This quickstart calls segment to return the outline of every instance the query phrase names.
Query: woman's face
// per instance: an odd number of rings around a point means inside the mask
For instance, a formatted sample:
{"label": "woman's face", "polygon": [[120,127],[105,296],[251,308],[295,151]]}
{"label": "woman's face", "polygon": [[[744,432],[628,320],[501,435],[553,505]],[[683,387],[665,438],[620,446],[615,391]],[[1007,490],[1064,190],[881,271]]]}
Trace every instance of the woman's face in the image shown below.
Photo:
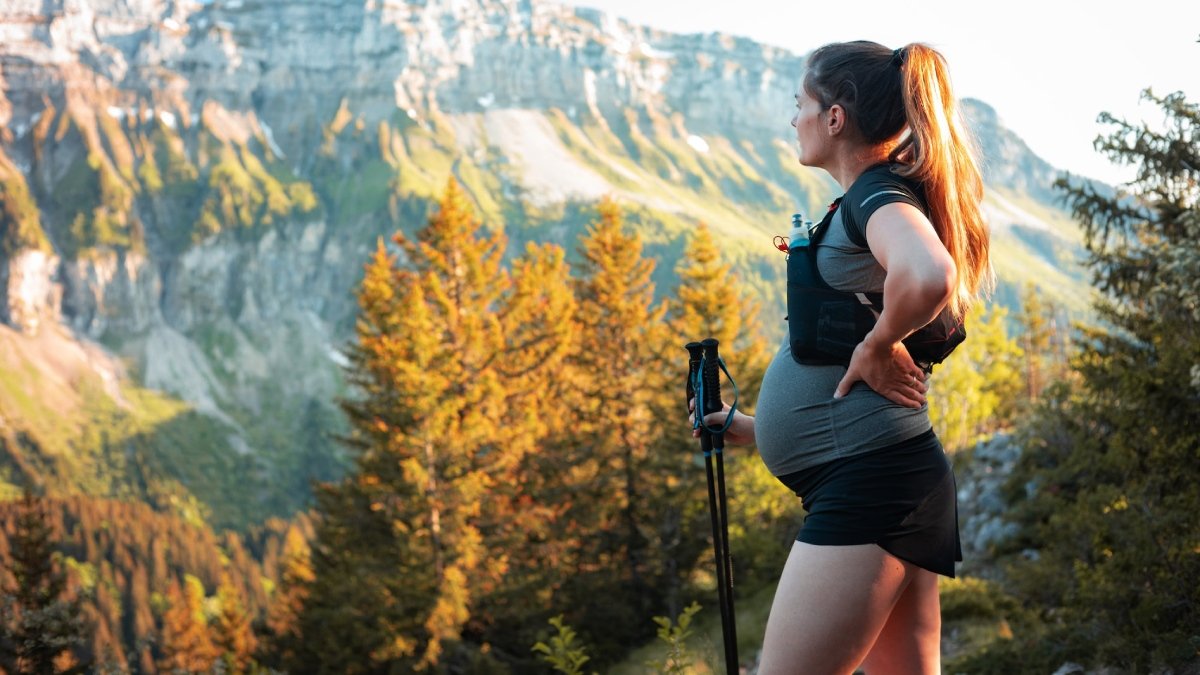
{"label": "woman's face", "polygon": [[796,102],[796,110],[791,122],[796,131],[800,163],[807,166],[819,166],[825,155],[828,147],[828,135],[825,128],[825,122],[820,104],[809,96],[802,87],[795,96]]}

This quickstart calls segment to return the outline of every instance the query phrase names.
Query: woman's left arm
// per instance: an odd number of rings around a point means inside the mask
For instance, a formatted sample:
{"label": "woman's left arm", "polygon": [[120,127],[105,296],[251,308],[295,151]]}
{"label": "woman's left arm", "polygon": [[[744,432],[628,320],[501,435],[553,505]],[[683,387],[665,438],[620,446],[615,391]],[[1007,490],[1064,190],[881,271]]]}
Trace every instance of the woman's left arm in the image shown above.
{"label": "woman's left arm", "polygon": [[956,285],[956,266],[927,217],[917,208],[907,203],[897,202],[882,206],[871,215],[866,230],[867,245],[886,272],[884,287],[884,308],[874,327],[856,348],[846,373],[835,391],[835,399],[844,396],[856,381],[864,381],[870,388],[901,405],[918,408],[925,403],[925,374],[912,360],[901,340],[930,322],[939,314],[951,297]]}

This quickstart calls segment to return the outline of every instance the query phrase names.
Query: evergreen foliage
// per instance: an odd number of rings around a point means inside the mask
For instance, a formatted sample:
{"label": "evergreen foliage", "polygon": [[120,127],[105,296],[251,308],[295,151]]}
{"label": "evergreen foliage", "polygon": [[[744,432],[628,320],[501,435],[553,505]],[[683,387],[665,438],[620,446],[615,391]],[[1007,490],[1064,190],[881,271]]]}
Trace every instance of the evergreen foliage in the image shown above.
{"label": "evergreen foliage", "polygon": [[682,338],[689,336],[697,341],[710,337],[718,339],[723,357],[731,373],[736,373],[740,399],[738,407],[752,415],[753,406],[749,402],[756,401],[763,376],[773,354],[765,340],[759,318],[761,303],[745,293],[728,263],[722,260],[720,249],[709,228],[701,223],[688,238],[684,254],[676,267],[678,283],[675,293],[668,301],[670,320],[673,334]]}
{"label": "evergreen foliage", "polygon": [[[543,638],[546,619],[562,611],[596,653],[588,665],[606,666],[652,634],[650,615],[667,631],[686,626],[688,601],[710,594],[712,567],[703,471],[683,422],[684,341],[715,336],[740,389],[739,407],[750,412],[772,350],[760,339],[759,306],[725,261],[736,247],[721,250],[707,226],[677,237],[688,223],[651,213],[633,224],[614,201],[603,202],[580,244],[574,278],[558,245],[530,246],[513,259],[505,232],[479,224],[468,205],[495,198],[495,184],[478,194],[451,181],[424,230],[377,246],[358,295],[361,312],[349,376],[356,395],[343,403],[354,429],[346,441],[357,452],[349,478],[320,488],[316,542],[302,524],[273,524],[257,543],[215,536],[197,509],[191,524],[127,505],[77,499],[65,508],[69,578],[98,624],[89,654],[111,654],[111,663],[145,672],[210,668],[249,673],[261,664],[294,672],[525,671],[539,666],[527,646]],[[133,139],[147,149],[139,165],[97,156],[75,167],[61,196],[88,203],[63,212],[91,214],[79,245],[122,245],[98,229],[102,215],[128,213],[134,194],[194,224],[196,235],[227,230],[246,236],[313,212],[382,216],[385,199],[394,223],[424,210],[411,181],[433,186],[452,166],[454,140],[445,128],[397,130],[378,147],[382,156],[348,165],[372,169],[361,186],[340,169],[361,126],[339,111],[323,166],[340,177],[317,198],[304,183],[244,144],[218,142],[205,130],[186,139],[165,127]],[[1047,385],[1059,375],[1043,354],[1056,352],[1055,334],[1032,293],[1017,320],[1031,328],[1021,345],[1005,336],[1002,310],[973,316],[971,340],[938,374],[933,412],[947,445],[965,445],[1012,420],[1025,393],[1065,406],[1072,396]],[[727,454],[735,577],[740,584],[772,584],[798,524],[799,506],[751,453],[732,448]],[[631,118],[622,129],[660,172],[717,196],[728,190],[723,177],[740,151],[723,145],[710,159],[689,159],[644,135],[645,121]],[[677,288],[656,303],[654,256],[645,255],[645,241],[680,257]],[[321,443],[309,443],[297,455],[323,478],[340,473]],[[308,401],[302,427],[311,440],[325,432],[325,402]],[[742,198],[759,199],[759,175],[735,167]],[[567,222],[549,218],[519,236],[534,239]],[[167,238],[172,250],[186,248],[193,232],[185,227]],[[186,425],[170,436],[190,448],[196,428]],[[717,223],[745,222],[746,214],[723,213]],[[765,195],[779,204],[789,199],[772,185]],[[194,468],[209,458],[188,456],[179,463]],[[993,612],[991,600],[962,611]],[[190,145],[203,148],[194,165],[187,156]]]}
{"label": "evergreen foliage", "polygon": [[967,317],[968,338],[946,361],[935,368],[930,380],[929,405],[931,422],[947,450],[952,451],[970,446],[1013,421],[1024,382],[1021,370],[1023,352],[1015,339],[1007,336],[1007,311],[1001,306],[979,304],[972,308]]}
{"label": "evergreen foliage", "polygon": [[213,646],[223,667],[223,672],[233,675],[244,675],[255,672],[256,666],[253,656],[258,643],[252,628],[251,618],[245,606],[241,591],[232,581],[228,574],[224,574],[216,594],[218,609],[212,625]]}
{"label": "evergreen foliage", "polygon": [[[722,252],[708,227],[702,223],[688,237],[684,254],[676,268],[678,286],[668,299],[670,331],[677,342],[666,366],[677,372],[686,372],[684,343],[712,337],[718,340],[720,353],[736,383],[737,409],[752,415],[763,377],[773,354],[764,336],[759,317],[761,306],[723,259]],[[795,533],[798,501],[771,476],[753,449],[728,446],[724,450],[730,520],[728,525],[735,580],[764,584],[776,577]],[[700,566],[710,575],[717,565],[714,557],[701,457],[697,440],[686,434],[667,434],[662,441],[666,452],[695,459],[677,479],[684,492],[680,499],[690,527],[681,534],[682,561],[700,557]],[[683,389],[678,375],[669,401],[683,415]],[[735,394],[730,383],[723,381],[723,398],[732,404]],[[678,602],[668,602],[669,615],[677,616],[682,608]],[[691,548],[699,544],[703,547],[698,551]]]}
{"label": "evergreen foliage", "polygon": [[402,270],[381,243],[367,267],[359,296],[362,309],[350,377],[362,396],[344,405],[355,431],[356,470],[342,483],[324,487],[318,497],[320,519],[313,555],[314,578],[298,622],[301,636],[293,666],[303,671],[351,673],[393,668],[436,669],[467,630],[486,631],[488,624],[467,625],[485,598],[505,586],[512,565],[510,551],[518,550],[536,523],[528,523],[520,505],[531,500],[521,479],[527,455],[537,446],[541,383],[565,354],[563,323],[571,319],[571,302],[560,294],[566,277],[561,255],[532,246],[515,266],[517,279],[500,265],[506,242],[502,231],[485,232],[472,215],[460,187],[451,179],[436,212],[414,240],[397,234],[394,240],[408,260]]}
{"label": "evergreen foliage", "polygon": [[[686,354],[664,321],[666,306],[656,302],[652,277],[654,261],[643,256],[641,238],[626,228],[620,206],[608,199],[597,206],[597,217],[578,244],[580,262],[573,285],[579,305],[578,340],[569,359],[570,390],[562,392],[574,421],[565,444],[570,450],[572,499],[563,518],[580,526],[574,553],[581,566],[564,584],[566,597],[584,597],[588,588],[612,598],[611,602],[586,604],[573,621],[595,644],[601,659],[649,636],[644,619],[675,604],[678,612],[683,573],[700,552],[693,525],[686,521],[688,495],[699,495],[684,479],[691,472],[690,456],[669,443],[659,420],[684,417],[679,385],[686,371]],[[678,380],[671,380],[670,362],[683,363]]]}
{"label": "evergreen foliage", "polygon": [[299,621],[309,587],[315,579],[311,559],[311,551],[308,541],[298,528],[289,528],[286,533],[281,554],[279,581],[269,607],[263,632],[265,639],[259,645],[259,662],[274,668],[282,668],[282,663],[294,663],[297,656],[297,650],[301,639]]}
{"label": "evergreen foliage", "polygon": [[1147,91],[1144,97],[1161,107],[1167,121],[1162,131],[1102,116],[1117,128],[1096,146],[1115,161],[1137,167],[1137,177],[1123,194],[1111,195],[1087,183],[1058,182],[1084,227],[1095,283],[1105,294],[1097,309],[1109,327],[1086,329],[1074,365],[1080,376],[1079,389],[1052,388],[1025,434],[1026,451],[1012,479],[1010,495],[1018,503],[1014,514],[1024,531],[1013,547],[1036,549],[1036,556],[1016,562],[1010,579],[1022,598],[1043,608],[1041,623],[1016,634],[1010,648],[995,655],[995,662],[1071,660],[1144,672],[1195,665],[1200,659],[1200,444],[1200,232],[1200,111],[1179,93],[1160,98]]}
{"label": "evergreen foliage", "polygon": [[[190,574],[209,588],[218,588],[222,577],[235,587],[248,616],[257,617],[267,610],[266,588],[280,575],[280,561],[284,538],[293,531],[299,537],[308,523],[301,515],[291,523],[271,521],[244,538],[227,535],[218,538],[208,527],[192,525],[138,503],[109,501],[77,496],[66,499],[44,499],[41,508],[54,541],[56,566],[66,579],[60,599],[65,604],[79,603],[87,628],[82,643],[73,647],[77,663],[92,663],[95,669],[157,673],[164,630],[162,625],[171,584]],[[7,589],[18,585],[11,573],[20,566],[13,561],[17,551],[23,508],[21,501],[0,503],[0,578]],[[201,598],[205,606],[219,602],[218,598]],[[19,603],[9,602],[10,610]]]}
{"label": "evergreen foliage", "polygon": [[68,579],[54,550],[54,531],[41,501],[27,488],[21,501],[11,541],[11,573],[16,586],[11,588],[5,582],[0,602],[0,669],[13,675],[49,675],[84,672],[88,664],[74,658],[74,650],[84,645],[92,628],[85,615],[79,598],[66,596]]}
{"label": "evergreen foliage", "polygon": [[1020,346],[1024,356],[1025,398],[1031,403],[1037,403],[1042,396],[1044,390],[1054,383],[1063,381],[1072,377],[1069,369],[1070,337],[1056,305],[1045,300],[1031,281],[1026,283],[1021,296],[1021,306],[1017,317],[1021,335]]}
{"label": "evergreen foliage", "polygon": [[268,642],[290,672],[372,673],[395,669],[453,672],[474,668],[529,670],[537,665],[527,646],[543,640],[544,622],[564,607],[604,666],[652,634],[645,617],[664,614],[674,619],[699,590],[690,582],[710,549],[703,475],[693,460],[697,451],[685,429],[660,424],[665,419],[687,419],[681,389],[687,368],[679,330],[717,335],[747,370],[765,368],[766,349],[753,337],[754,307],[743,300],[702,229],[671,321],[666,303],[654,302],[653,261],[643,256],[640,237],[627,231],[617,203],[602,201],[580,246],[576,274],[569,276],[560,247],[531,245],[505,268],[501,263],[505,235],[477,223],[453,180],[427,225],[412,238],[396,234],[393,249],[380,244],[365,269],[359,295],[361,312],[348,375],[357,393],[343,404],[354,432],[344,440],[354,449],[355,467],[344,481],[319,488],[317,537],[310,556],[290,558],[268,620]]}
{"label": "evergreen foliage", "polygon": [[161,655],[157,662],[158,672],[171,674],[204,673],[211,670],[218,657],[217,647],[213,644],[208,628],[208,622],[204,609],[205,590],[201,581],[194,576],[186,575],[183,585],[173,579],[166,594],[167,608],[164,614],[160,645]]}

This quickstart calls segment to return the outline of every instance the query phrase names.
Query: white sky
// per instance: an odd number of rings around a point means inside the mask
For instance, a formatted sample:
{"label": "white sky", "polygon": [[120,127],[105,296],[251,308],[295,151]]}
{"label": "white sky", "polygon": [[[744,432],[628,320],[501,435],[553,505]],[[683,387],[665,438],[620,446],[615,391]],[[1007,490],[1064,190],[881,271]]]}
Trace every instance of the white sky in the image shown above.
{"label": "white sky", "polygon": [[1111,127],[1095,122],[1101,110],[1132,121],[1158,122],[1163,117],[1156,107],[1138,103],[1141,91],[1150,86],[1158,96],[1182,90],[1193,104],[1200,100],[1200,0],[1145,0],[1117,2],[1113,0],[1010,0],[983,4],[962,0],[725,0],[718,2],[667,0],[563,0],[569,4],[599,8],[639,24],[681,33],[717,31],[746,37],[802,54],[828,42],[867,38],[895,48],[910,42],[925,42],[939,49],[947,58],[958,96],[978,98],[996,109],[1002,123],[1023,139],[1035,153],[1057,168],[1117,184],[1134,176],[1128,167],[1116,167],[1094,150],[1092,141]]}

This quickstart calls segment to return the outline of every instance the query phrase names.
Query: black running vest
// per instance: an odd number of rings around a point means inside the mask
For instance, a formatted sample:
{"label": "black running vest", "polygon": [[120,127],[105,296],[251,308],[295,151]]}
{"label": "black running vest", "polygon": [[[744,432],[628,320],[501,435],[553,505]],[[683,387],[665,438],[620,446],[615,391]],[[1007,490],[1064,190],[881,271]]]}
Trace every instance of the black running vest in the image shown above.
{"label": "black running vest", "polygon": [[[875,324],[878,313],[883,311],[883,294],[846,292],[835,289],[824,281],[817,267],[817,247],[827,231],[835,213],[840,211],[850,239],[865,247],[865,241],[859,242],[854,233],[858,228],[851,220],[851,209],[842,206],[871,197],[860,187],[870,182],[859,177],[842,198],[835,201],[823,219],[812,229],[808,246],[789,251],[787,262],[787,317],[792,357],[799,363],[806,365],[848,364],[855,348]],[[940,363],[967,337],[962,320],[954,320],[948,306],[932,321],[902,341],[914,361],[927,372]],[[877,165],[867,171],[890,170],[888,165]]]}

